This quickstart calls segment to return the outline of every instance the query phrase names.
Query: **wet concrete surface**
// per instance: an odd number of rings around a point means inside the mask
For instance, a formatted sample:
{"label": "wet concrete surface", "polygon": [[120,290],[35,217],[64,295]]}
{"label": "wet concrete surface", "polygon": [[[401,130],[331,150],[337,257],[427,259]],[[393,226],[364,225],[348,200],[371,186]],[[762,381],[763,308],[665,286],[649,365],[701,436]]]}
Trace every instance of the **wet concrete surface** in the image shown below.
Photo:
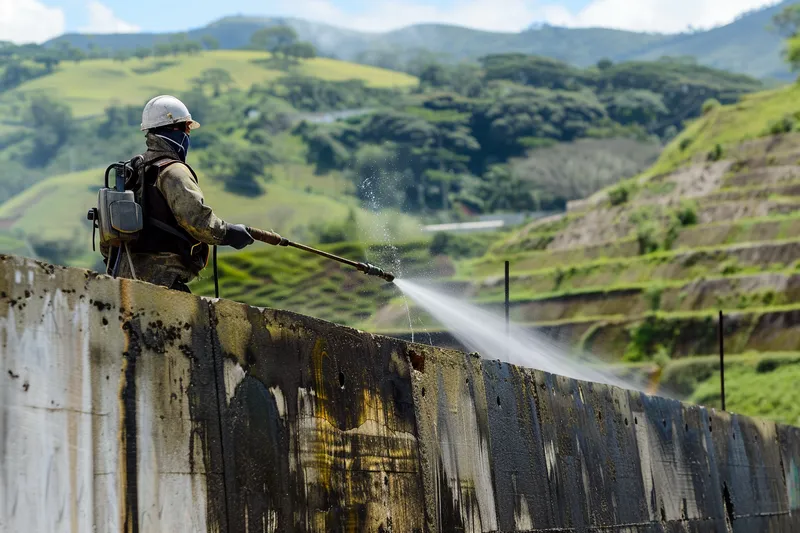
{"label": "wet concrete surface", "polygon": [[147,285],[11,257],[1,257],[0,272],[0,531],[352,532],[663,532],[800,532],[800,430],[598,384],[582,382],[464,354],[373,335],[288,312],[258,309],[231,302],[210,300]]}

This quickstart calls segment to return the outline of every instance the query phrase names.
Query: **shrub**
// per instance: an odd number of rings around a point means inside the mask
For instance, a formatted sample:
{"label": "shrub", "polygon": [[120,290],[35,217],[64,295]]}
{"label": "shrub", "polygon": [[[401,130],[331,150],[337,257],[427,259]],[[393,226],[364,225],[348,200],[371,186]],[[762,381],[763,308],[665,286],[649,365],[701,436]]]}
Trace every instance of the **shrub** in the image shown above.
{"label": "shrub", "polygon": [[478,257],[486,253],[489,246],[495,239],[496,235],[491,233],[458,235],[441,232],[435,234],[428,251],[434,256],[439,255],[446,255],[452,258],[459,259],[465,258]]}
{"label": "shrub", "polygon": [[722,158],[723,154],[723,150],[720,144],[718,142],[711,151],[708,152],[707,157],[708,161],[712,161],[713,162],[718,161]]}
{"label": "shrub", "polygon": [[645,293],[645,297],[648,302],[648,306],[651,311],[657,311],[660,307],[662,294],[663,292],[663,287],[649,287]]}
{"label": "shrub", "polygon": [[651,220],[645,220],[637,226],[637,235],[636,235],[639,248],[639,255],[645,255],[658,251],[659,246],[657,239],[658,228],[656,223]]}
{"label": "shrub", "polygon": [[780,366],[779,362],[774,359],[770,358],[765,358],[758,361],[755,369],[757,373],[767,373],[771,372],[775,370]]}
{"label": "shrub", "polygon": [[440,232],[435,234],[429,247],[429,250],[432,256],[440,255],[444,255],[450,243],[451,237],[449,233]]}
{"label": "shrub", "polygon": [[610,202],[612,206],[621,205],[627,203],[630,198],[631,194],[631,187],[626,184],[621,184],[611,189],[608,194]]}
{"label": "shrub", "polygon": [[772,122],[769,126],[769,133],[773,135],[777,135],[791,132],[793,130],[795,121],[793,117],[786,115],[779,120]]}
{"label": "shrub", "polygon": [[720,107],[720,102],[714,98],[710,98],[705,101],[702,105],[702,114],[705,115],[716,109]]}
{"label": "shrub", "polygon": [[664,238],[663,247],[665,250],[669,250],[677,239],[679,235],[681,224],[679,218],[674,214],[670,214],[667,222],[666,229],[664,233]]}
{"label": "shrub", "polygon": [[316,234],[317,241],[322,244],[326,244],[344,242],[351,242],[356,240],[358,236],[358,228],[357,219],[355,211],[351,209],[346,219],[340,223],[332,223],[325,225],[312,226],[312,233]]}
{"label": "shrub", "polygon": [[725,276],[733,275],[741,271],[743,269],[737,263],[736,259],[728,259],[722,263],[719,267],[720,272]]}
{"label": "shrub", "polygon": [[680,331],[680,325],[660,318],[652,314],[630,329],[630,341],[625,354],[624,359],[631,362],[641,361],[662,352],[668,354],[672,352],[675,341]]}
{"label": "shrub", "polygon": [[659,346],[654,355],[653,360],[660,369],[663,369],[668,366],[671,361],[670,352],[663,346]]}
{"label": "shrub", "polygon": [[559,290],[562,284],[566,278],[567,274],[561,267],[557,267],[555,271],[554,278],[554,291]]}
{"label": "shrub", "polygon": [[679,144],[679,149],[680,151],[684,151],[692,144],[693,140],[691,137],[686,137],[682,139],[681,140]]}
{"label": "shrub", "polygon": [[679,221],[682,226],[689,226],[697,224],[698,220],[698,216],[697,211],[698,207],[696,202],[691,200],[683,200],[675,213]]}

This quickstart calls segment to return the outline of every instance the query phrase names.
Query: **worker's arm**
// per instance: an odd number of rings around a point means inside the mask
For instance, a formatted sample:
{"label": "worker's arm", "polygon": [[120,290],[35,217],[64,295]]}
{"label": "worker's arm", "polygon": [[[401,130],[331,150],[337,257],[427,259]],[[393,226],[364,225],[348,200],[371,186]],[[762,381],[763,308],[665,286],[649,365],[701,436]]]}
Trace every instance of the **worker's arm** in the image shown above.
{"label": "worker's arm", "polygon": [[157,187],[165,198],[177,221],[191,236],[201,242],[211,245],[221,245],[226,243],[227,224],[215,215],[210,207],[204,204],[202,192],[189,169],[184,164],[176,163],[164,169],[160,174],[157,181]]}

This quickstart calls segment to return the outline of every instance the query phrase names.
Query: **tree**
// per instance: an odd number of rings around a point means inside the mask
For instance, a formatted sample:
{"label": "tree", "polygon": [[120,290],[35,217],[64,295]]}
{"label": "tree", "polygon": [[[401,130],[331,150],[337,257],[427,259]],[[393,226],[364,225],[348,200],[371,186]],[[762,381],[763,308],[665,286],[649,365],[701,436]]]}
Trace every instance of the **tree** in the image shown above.
{"label": "tree", "polygon": [[54,54],[50,53],[43,53],[45,54],[37,55],[34,59],[35,62],[44,65],[48,73],[53,71],[54,67],[60,63],[60,58]]}
{"label": "tree", "polygon": [[134,56],[141,60],[143,60],[149,57],[153,54],[153,50],[143,47],[138,47],[134,52]]}
{"label": "tree", "polygon": [[601,59],[597,64],[597,68],[600,70],[605,70],[613,66],[613,62],[611,60],[607,59]]}
{"label": "tree", "polygon": [[281,54],[289,47],[297,42],[298,38],[297,34],[293,28],[283,25],[262,28],[253,33],[251,37],[251,44],[254,48],[268,51],[273,54]]}
{"label": "tree", "polygon": [[113,60],[117,61],[124,62],[131,58],[131,52],[127,50],[123,49],[120,49],[114,52]]}
{"label": "tree", "polygon": [[646,90],[640,90],[633,89],[614,92],[605,101],[609,116],[615,121],[623,125],[634,124],[649,126],[661,117],[668,115],[669,111],[664,104],[662,95]]}
{"label": "tree", "polygon": [[75,47],[71,47],[68,52],[67,59],[76,62],[74,63],[79,63],[87,57],[87,55],[84,51],[80,49]]}
{"label": "tree", "polygon": [[800,4],[795,3],[787,6],[779,13],[773,17],[773,21],[777,30],[786,37],[791,37],[796,35],[800,26]]}
{"label": "tree", "polygon": [[785,53],[786,59],[794,70],[800,69],[800,4],[792,4],[785,7],[780,13],[775,16],[773,20],[777,28],[781,34],[787,37]]}
{"label": "tree", "polygon": [[63,41],[58,43],[57,48],[59,55],[62,60],[69,60],[78,63],[87,56],[81,49],[71,46],[67,41]]}
{"label": "tree", "polygon": [[243,150],[238,150],[234,156],[233,163],[233,170],[227,177],[223,178],[225,183],[225,189],[231,192],[245,196],[257,196],[263,193],[264,189],[262,184],[260,178],[265,177],[265,166],[273,161],[271,155],[268,154],[266,150],[254,149],[245,149]]}
{"label": "tree", "polygon": [[4,69],[0,71],[0,90],[7,90],[15,87],[29,80],[41,75],[44,71],[31,66],[25,65],[13,58],[11,61],[7,63]]}
{"label": "tree", "polygon": [[33,127],[33,146],[28,158],[32,166],[44,166],[53,158],[58,150],[66,141],[74,126],[71,109],[63,103],[57,102],[45,96],[36,96],[32,98],[29,110],[30,120]]}
{"label": "tree", "polygon": [[455,66],[450,67],[449,74],[452,89],[462,95],[473,98],[480,96],[484,88],[483,76],[479,65],[471,63],[461,63]]}
{"label": "tree", "polygon": [[450,76],[447,68],[440,64],[436,63],[431,63],[422,69],[419,76],[420,85],[436,88],[446,87],[450,85]]}
{"label": "tree", "polygon": [[490,55],[480,59],[485,71],[485,79],[489,81],[494,80],[509,80],[521,84],[554,89],[574,90],[591,81],[591,73],[579,69],[559,60],[516,53]]}
{"label": "tree", "polygon": [[219,97],[221,94],[223,89],[229,87],[234,84],[234,81],[227,70],[220,68],[211,68],[203,71],[200,76],[191,80],[197,85],[201,87],[210,86],[214,97]]}
{"label": "tree", "polygon": [[188,40],[188,35],[185,33],[180,33],[174,35],[170,38],[169,43],[171,46],[171,51],[172,55],[177,55],[183,51],[184,51],[184,47]]}
{"label": "tree", "polygon": [[317,241],[322,244],[342,242],[351,242],[356,240],[358,236],[358,222],[356,213],[354,209],[350,208],[347,218],[341,223],[326,223],[312,225],[312,232],[317,235]]}
{"label": "tree", "polygon": [[182,51],[190,55],[196,55],[202,50],[202,46],[199,42],[195,41],[188,41],[182,44]]}
{"label": "tree", "polygon": [[113,105],[106,108],[104,112],[105,118],[98,128],[97,132],[100,137],[106,139],[110,138],[120,133],[129,131],[130,127],[139,125],[141,118],[141,108],[138,106],[119,106]]}
{"label": "tree", "polygon": [[298,41],[283,48],[282,51],[287,58],[304,59],[311,59],[317,56],[316,48],[311,43],[303,41]]}
{"label": "tree", "polygon": [[168,55],[173,52],[173,46],[168,43],[160,43],[156,44],[153,50],[153,55],[156,57],[163,57]]}
{"label": "tree", "polygon": [[496,165],[491,167],[478,183],[474,194],[483,201],[483,212],[491,212],[501,210],[534,210],[537,202],[531,192],[531,185],[515,177],[505,165]]}
{"label": "tree", "polygon": [[216,50],[220,48],[220,44],[218,40],[213,36],[209,35],[205,35],[201,37],[201,42],[204,48],[208,50]]}
{"label": "tree", "polygon": [[[214,102],[200,87],[196,86],[189,91],[177,95],[180,99],[191,111],[193,119],[202,124],[215,121],[215,111]],[[202,128],[199,132],[208,132],[207,128]]]}

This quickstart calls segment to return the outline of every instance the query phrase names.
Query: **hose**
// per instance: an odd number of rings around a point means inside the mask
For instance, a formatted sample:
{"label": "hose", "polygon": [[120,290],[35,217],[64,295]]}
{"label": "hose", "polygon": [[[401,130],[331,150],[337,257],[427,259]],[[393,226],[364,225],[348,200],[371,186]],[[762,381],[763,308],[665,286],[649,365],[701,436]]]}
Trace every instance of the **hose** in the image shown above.
{"label": "hose", "polygon": [[112,270],[112,278],[116,278],[118,274],[120,263],[121,258],[122,250],[121,248],[117,248],[117,254],[114,266]]}
{"label": "hose", "polygon": [[129,267],[131,271],[131,273],[132,279],[137,280],[136,276],[135,271],[132,260],[132,257],[129,251],[128,243],[126,241],[124,244],[125,252]]}
{"label": "hose", "polygon": [[217,260],[217,247],[215,244],[213,247],[213,260],[212,258],[213,266],[213,270],[215,293],[215,298],[219,299],[220,295],[219,288],[218,267]]}

